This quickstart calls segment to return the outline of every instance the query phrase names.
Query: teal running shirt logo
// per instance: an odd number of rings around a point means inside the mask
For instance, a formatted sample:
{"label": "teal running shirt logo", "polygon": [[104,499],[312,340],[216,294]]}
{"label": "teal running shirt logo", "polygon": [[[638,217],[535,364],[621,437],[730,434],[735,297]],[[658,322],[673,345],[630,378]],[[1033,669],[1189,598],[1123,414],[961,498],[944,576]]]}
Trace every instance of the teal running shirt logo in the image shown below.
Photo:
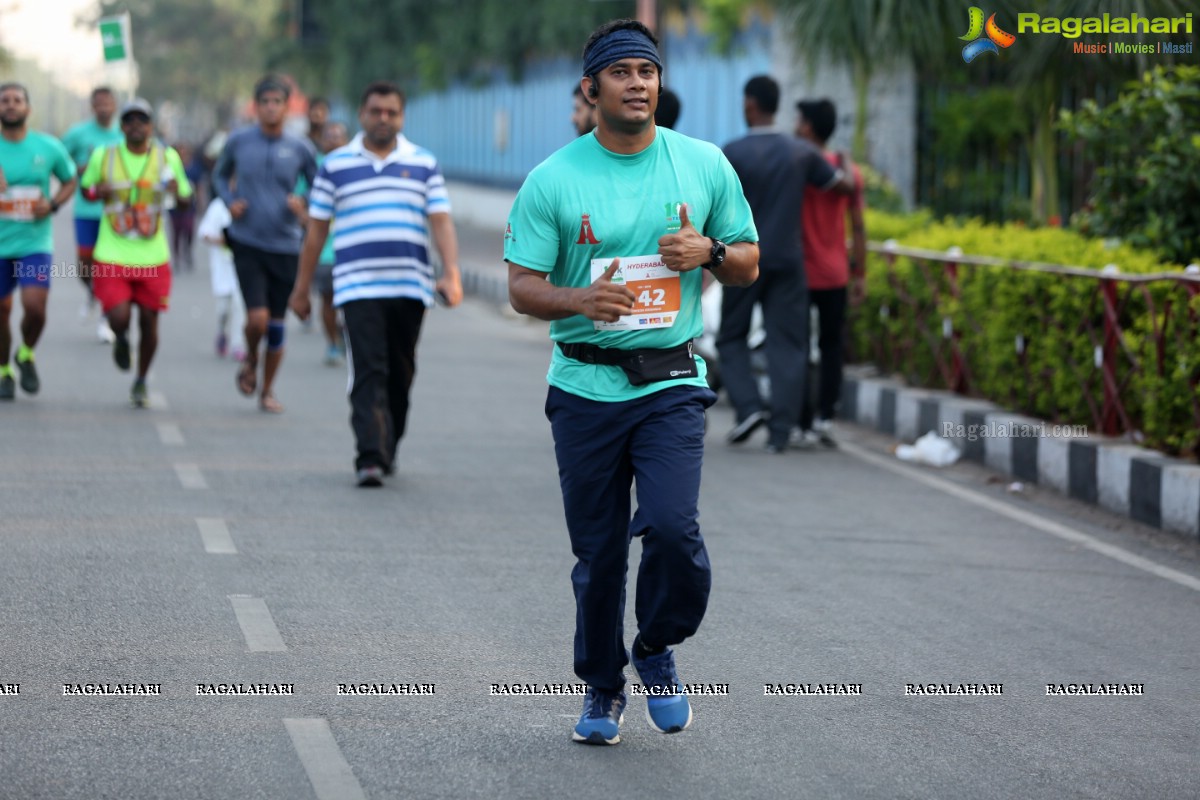
{"label": "teal running shirt logo", "polygon": [[684,204],[677,202],[664,203],[664,207],[666,218],[666,229],[668,233],[675,233],[681,230],[681,226],[680,207]]}
{"label": "teal running shirt logo", "polygon": [[998,54],[1001,48],[1007,49],[1016,41],[1015,36],[1002,30],[995,21],[995,13],[991,14],[985,23],[982,8],[971,6],[969,10],[969,31],[958,39],[969,42],[962,51],[963,60],[968,63],[983,54],[989,52]]}

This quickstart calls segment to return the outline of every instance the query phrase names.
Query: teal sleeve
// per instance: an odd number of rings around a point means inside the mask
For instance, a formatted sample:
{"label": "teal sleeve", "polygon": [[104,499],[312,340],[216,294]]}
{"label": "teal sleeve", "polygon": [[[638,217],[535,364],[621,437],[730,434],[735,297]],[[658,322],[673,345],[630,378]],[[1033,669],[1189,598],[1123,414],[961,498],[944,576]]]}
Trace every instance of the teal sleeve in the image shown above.
{"label": "teal sleeve", "polygon": [[536,173],[530,175],[516,197],[509,215],[504,242],[504,257],[507,262],[542,272],[551,272],[557,263],[560,249],[560,236],[554,213],[554,205],[549,199],[545,189],[536,178]]}
{"label": "teal sleeve", "polygon": [[77,177],[77,167],[65,145],[57,140],[54,140],[54,145],[57,151],[57,156],[52,170],[54,175],[63,183],[73,180]]}
{"label": "teal sleeve", "polygon": [[76,142],[77,134],[77,128],[71,128],[64,136],[61,141],[72,161],[76,163],[77,167],[86,165],[86,159],[79,158],[77,153],[78,147]]}

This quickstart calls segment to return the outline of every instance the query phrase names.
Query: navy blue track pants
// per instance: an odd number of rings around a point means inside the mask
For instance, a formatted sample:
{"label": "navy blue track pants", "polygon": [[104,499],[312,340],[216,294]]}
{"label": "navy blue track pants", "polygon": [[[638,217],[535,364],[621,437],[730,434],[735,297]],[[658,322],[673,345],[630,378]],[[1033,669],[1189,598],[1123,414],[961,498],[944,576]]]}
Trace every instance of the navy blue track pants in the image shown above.
{"label": "navy blue track pants", "polygon": [[[623,633],[626,575],[631,537],[644,536],[637,581],[635,611],[642,640],[653,646],[673,646],[695,633],[704,615],[711,586],[711,568],[697,520],[704,440],[704,410],[717,399],[706,387],[675,386],[635,400],[614,403],[594,401],[551,387],[545,404],[554,439],[567,526],[576,563],[571,575],[576,600],[575,671],[579,678],[595,688],[614,690],[624,686],[623,668],[629,663]],[[638,511],[631,516],[630,488],[636,478]]]}

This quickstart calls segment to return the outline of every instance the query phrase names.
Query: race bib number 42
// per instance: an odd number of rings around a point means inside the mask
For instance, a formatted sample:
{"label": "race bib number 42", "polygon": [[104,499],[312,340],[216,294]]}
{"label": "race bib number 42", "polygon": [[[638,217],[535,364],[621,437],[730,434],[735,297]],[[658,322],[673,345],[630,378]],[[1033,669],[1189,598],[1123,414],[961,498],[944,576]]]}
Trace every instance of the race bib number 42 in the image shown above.
{"label": "race bib number 42", "polygon": [[40,189],[36,187],[16,186],[0,194],[0,219],[15,221],[31,221],[35,219],[33,206],[42,196]]}
{"label": "race bib number 42", "polygon": [[[626,285],[634,294],[633,313],[612,323],[595,321],[593,326],[598,330],[636,330],[671,327],[678,316],[681,306],[681,287],[679,274],[664,266],[660,255],[620,257],[618,268],[611,279],[613,283]],[[612,264],[612,259],[592,259],[591,264],[591,279],[595,282]]]}

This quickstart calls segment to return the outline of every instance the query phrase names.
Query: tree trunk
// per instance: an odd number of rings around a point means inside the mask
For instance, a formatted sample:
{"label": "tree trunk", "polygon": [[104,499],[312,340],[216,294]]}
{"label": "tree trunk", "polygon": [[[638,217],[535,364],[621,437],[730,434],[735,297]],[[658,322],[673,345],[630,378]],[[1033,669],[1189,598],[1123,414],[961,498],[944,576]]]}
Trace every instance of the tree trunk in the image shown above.
{"label": "tree trunk", "polygon": [[867,133],[869,110],[869,93],[872,70],[868,61],[856,59],[852,68],[852,75],[855,94],[856,107],[854,131],[852,143],[852,157],[854,161],[861,163],[868,163],[868,152]]}
{"label": "tree trunk", "polygon": [[1031,205],[1033,220],[1039,223],[1061,225],[1055,120],[1057,109],[1052,86],[1044,83],[1033,93],[1034,113],[1034,126],[1029,151],[1031,166]]}

